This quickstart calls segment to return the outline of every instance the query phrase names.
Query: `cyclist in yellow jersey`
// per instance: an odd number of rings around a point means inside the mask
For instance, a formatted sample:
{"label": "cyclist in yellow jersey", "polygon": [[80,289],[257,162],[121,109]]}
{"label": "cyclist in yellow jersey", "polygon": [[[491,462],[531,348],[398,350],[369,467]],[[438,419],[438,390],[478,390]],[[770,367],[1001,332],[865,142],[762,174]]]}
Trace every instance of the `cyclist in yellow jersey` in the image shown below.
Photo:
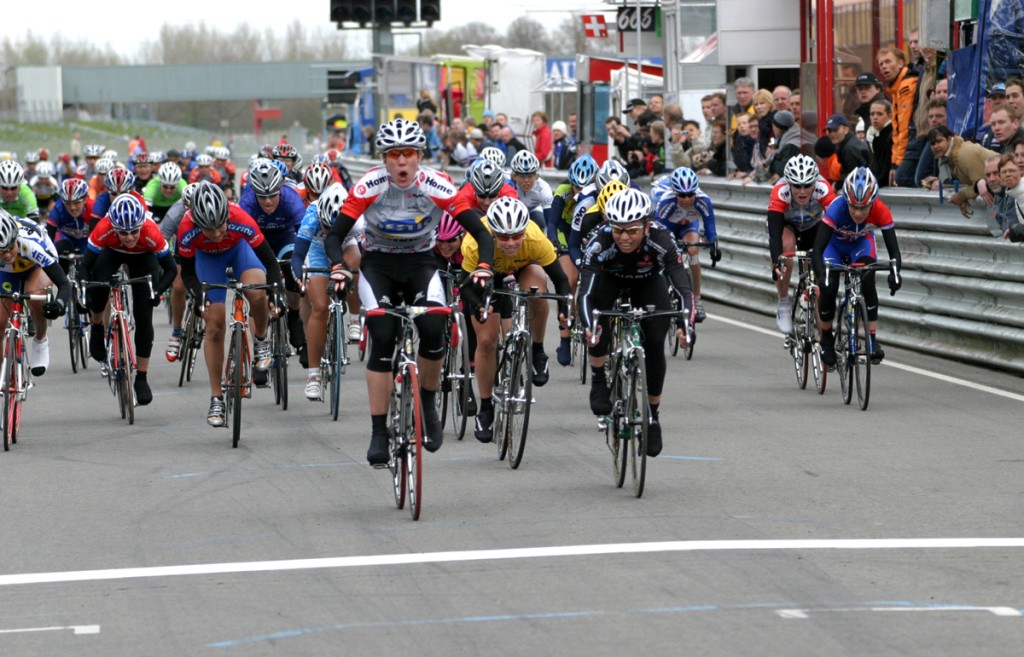
{"label": "cyclist in yellow jersey", "polygon": [[[546,291],[546,276],[550,278],[558,294],[570,295],[569,281],[559,262],[553,245],[538,225],[531,221],[527,207],[518,199],[500,196],[488,208],[485,223],[495,239],[494,272],[495,288],[503,288],[505,276],[513,275],[523,290],[535,285],[541,292]],[[506,296],[497,296],[492,303],[495,311],[482,324],[474,313],[473,324],[477,337],[475,361],[480,397],[480,403],[476,418],[475,437],[483,443],[493,440],[493,420],[492,389],[495,370],[499,320],[511,317],[511,300]],[[548,315],[546,300],[530,300],[530,326],[533,339],[533,385],[542,386],[549,380],[548,361],[543,344]],[[467,233],[462,241],[463,271],[472,272],[478,267],[478,247],[475,239]],[[564,323],[569,313],[568,302],[559,302],[560,321]],[[475,301],[471,293],[467,299],[471,304]]]}

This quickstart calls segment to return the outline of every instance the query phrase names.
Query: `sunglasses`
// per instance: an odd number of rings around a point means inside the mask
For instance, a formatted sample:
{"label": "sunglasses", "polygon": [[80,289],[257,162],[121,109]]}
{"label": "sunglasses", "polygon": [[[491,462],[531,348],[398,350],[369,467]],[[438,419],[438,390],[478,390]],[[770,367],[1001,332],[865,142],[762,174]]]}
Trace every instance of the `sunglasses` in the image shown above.
{"label": "sunglasses", "polygon": [[461,239],[461,236],[453,238],[444,240],[440,239],[437,240],[438,243],[443,244],[453,244],[457,242]]}
{"label": "sunglasses", "polygon": [[257,195],[258,200],[259,199],[272,199],[277,198],[280,196],[280,192],[278,192],[273,194],[267,195]]}
{"label": "sunglasses", "polygon": [[498,191],[488,194],[482,194],[475,192],[476,197],[479,199],[494,199],[498,197],[499,193]]}
{"label": "sunglasses", "polygon": [[16,240],[12,245],[4,249],[0,249],[0,255],[6,255],[11,253],[15,251],[18,247],[18,243]]}
{"label": "sunglasses", "polygon": [[641,225],[642,226],[625,227],[615,226],[611,226],[612,235],[620,235],[625,234],[629,236],[637,236],[643,231],[645,227]]}
{"label": "sunglasses", "polygon": [[407,159],[412,159],[420,152],[416,149],[406,148],[404,149],[394,149],[390,150],[385,153],[386,157],[390,159],[399,159],[403,157]]}
{"label": "sunglasses", "polygon": [[810,189],[814,187],[815,183],[800,184],[796,184],[790,183],[790,187],[794,189],[803,190]]}
{"label": "sunglasses", "polygon": [[20,186],[1,186],[0,190],[9,192],[14,191],[18,191],[20,188]]}
{"label": "sunglasses", "polygon": [[696,194],[694,193],[696,192],[692,192],[688,193],[678,193],[675,195],[679,198],[694,198]]}
{"label": "sunglasses", "polygon": [[134,235],[140,233],[141,228],[137,228],[135,229],[126,231],[124,230],[116,230],[116,233],[121,236],[129,236]]}
{"label": "sunglasses", "polygon": [[496,234],[495,237],[498,241],[514,241],[520,239],[525,235],[525,231],[523,231],[512,235],[508,235]]}

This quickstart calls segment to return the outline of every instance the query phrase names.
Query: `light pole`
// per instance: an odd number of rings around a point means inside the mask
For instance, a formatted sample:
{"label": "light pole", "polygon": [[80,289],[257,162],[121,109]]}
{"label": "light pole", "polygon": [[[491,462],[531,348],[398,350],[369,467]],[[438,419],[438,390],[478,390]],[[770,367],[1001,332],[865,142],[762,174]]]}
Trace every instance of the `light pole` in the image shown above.
{"label": "light pole", "polygon": [[399,35],[411,35],[417,37],[417,57],[423,57],[423,35],[421,31],[397,31],[392,34]]}

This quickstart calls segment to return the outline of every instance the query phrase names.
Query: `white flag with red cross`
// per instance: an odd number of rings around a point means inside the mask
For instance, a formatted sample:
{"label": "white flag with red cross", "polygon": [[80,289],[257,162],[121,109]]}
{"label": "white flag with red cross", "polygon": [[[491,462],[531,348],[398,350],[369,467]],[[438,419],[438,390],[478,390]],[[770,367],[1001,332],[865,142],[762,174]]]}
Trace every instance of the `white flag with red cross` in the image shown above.
{"label": "white flag with red cross", "polygon": [[583,24],[585,31],[586,38],[606,38],[609,36],[604,16],[600,14],[582,15]]}

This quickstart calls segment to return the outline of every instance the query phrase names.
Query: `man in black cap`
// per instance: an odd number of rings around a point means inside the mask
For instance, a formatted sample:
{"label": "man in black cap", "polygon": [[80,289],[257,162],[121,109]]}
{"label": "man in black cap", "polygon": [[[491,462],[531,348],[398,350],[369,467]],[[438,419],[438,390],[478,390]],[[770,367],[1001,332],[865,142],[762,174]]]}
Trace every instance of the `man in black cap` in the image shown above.
{"label": "man in black cap", "polygon": [[877,100],[886,99],[881,82],[873,72],[869,71],[859,75],[855,82],[856,92],[860,103],[855,110],[855,114],[864,120],[865,127],[870,125],[870,105]]}
{"label": "man in black cap", "polygon": [[852,133],[849,121],[844,114],[833,114],[828,120],[825,127],[827,135],[834,145],[841,168],[840,180],[837,184],[837,189],[841,188],[842,182],[857,167],[871,167],[872,157],[870,149],[867,144]]}
{"label": "man in black cap", "polygon": [[793,157],[800,153],[800,126],[796,123],[794,114],[788,110],[778,110],[772,116],[772,125],[774,137],[769,141],[769,150],[771,161],[769,168],[772,175],[769,182],[773,184],[783,177],[786,163]]}
{"label": "man in black cap", "polygon": [[647,102],[641,98],[632,98],[626,105],[622,112],[625,114],[629,114],[631,119],[635,122],[639,115],[647,109]]}

